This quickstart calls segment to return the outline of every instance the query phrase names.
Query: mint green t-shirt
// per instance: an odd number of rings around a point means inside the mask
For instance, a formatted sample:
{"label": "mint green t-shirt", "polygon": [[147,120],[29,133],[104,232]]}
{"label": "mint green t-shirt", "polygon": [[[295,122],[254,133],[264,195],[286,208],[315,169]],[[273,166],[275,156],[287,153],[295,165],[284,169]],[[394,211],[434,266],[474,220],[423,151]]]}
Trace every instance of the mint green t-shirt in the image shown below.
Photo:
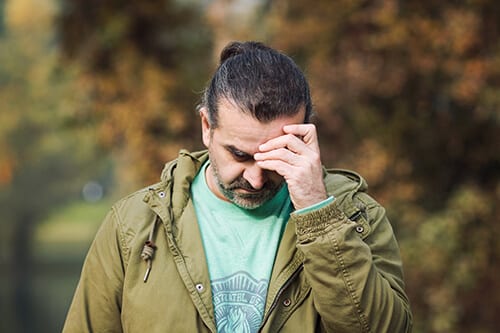
{"label": "mint green t-shirt", "polygon": [[257,332],[262,322],[265,303],[269,281],[275,257],[280,240],[293,207],[285,184],[275,196],[261,206],[255,209],[245,209],[218,198],[208,187],[205,176],[207,164],[203,166],[193,182],[191,192],[201,233],[210,276],[217,329],[219,333],[230,332]]}

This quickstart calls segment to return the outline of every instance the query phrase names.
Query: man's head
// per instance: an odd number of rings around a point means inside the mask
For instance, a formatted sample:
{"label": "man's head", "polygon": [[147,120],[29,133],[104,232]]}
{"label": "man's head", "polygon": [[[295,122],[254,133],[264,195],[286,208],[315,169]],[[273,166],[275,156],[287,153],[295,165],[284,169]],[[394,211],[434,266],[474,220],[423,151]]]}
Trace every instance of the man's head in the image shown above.
{"label": "man's head", "polygon": [[242,112],[247,113],[263,123],[280,117],[294,115],[304,108],[305,112],[304,122],[309,122],[312,115],[312,105],[308,83],[304,75],[291,58],[261,43],[249,41],[251,42],[231,42],[221,52],[219,65],[204,94],[201,106],[208,110],[211,126],[215,129],[218,125],[218,114],[221,101],[226,100],[235,104]]}
{"label": "man's head", "polygon": [[262,44],[254,42],[230,43],[221,53],[221,62],[205,93],[200,112],[202,120],[203,142],[208,147],[211,163],[206,175],[209,188],[222,199],[230,201],[243,208],[257,208],[277,193],[283,183],[283,178],[275,172],[259,168],[253,157],[259,150],[259,146],[271,139],[284,135],[283,129],[285,125],[309,122],[312,111],[310,94],[308,84],[303,74],[290,58]]}

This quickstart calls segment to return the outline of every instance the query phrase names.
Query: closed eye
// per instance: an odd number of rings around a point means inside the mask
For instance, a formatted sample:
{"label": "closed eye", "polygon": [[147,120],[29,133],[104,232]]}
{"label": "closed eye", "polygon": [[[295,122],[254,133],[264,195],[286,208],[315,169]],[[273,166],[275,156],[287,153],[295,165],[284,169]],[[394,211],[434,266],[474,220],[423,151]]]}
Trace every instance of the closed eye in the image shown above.
{"label": "closed eye", "polygon": [[235,160],[239,162],[244,162],[253,159],[253,157],[252,155],[242,151],[233,146],[226,146],[226,148]]}

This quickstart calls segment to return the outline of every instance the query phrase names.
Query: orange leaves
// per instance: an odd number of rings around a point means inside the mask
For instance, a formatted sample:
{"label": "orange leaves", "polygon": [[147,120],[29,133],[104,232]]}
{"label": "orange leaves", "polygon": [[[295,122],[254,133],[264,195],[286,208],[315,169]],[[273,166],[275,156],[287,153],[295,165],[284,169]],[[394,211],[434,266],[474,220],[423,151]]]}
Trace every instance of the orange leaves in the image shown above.
{"label": "orange leaves", "polygon": [[135,179],[136,186],[148,182],[157,181],[164,162],[176,157],[184,142],[172,139],[180,137],[193,124],[193,120],[196,116],[193,103],[192,109],[182,109],[174,92],[178,87],[179,82],[177,69],[167,70],[151,59],[145,58],[133,48],[128,47],[121,51],[113,70],[100,73],[88,73],[80,79],[81,85],[89,99],[88,108],[92,119],[98,122],[100,142],[116,153],[120,168],[128,169],[117,172],[128,180]]}
{"label": "orange leaves", "polygon": [[487,80],[490,67],[490,62],[486,59],[472,59],[465,62],[462,69],[456,74],[456,80],[451,87],[451,92],[456,99],[462,103],[471,104],[476,100],[481,92],[485,87],[487,83]]}
{"label": "orange leaves", "polygon": [[195,111],[196,101],[212,64],[210,39],[202,15],[203,8],[194,3],[182,4],[172,1],[162,2],[158,1],[132,2],[124,5],[119,2],[110,2],[78,0],[67,0],[67,5],[58,20],[63,54],[86,71],[80,76],[80,83],[83,90],[83,112],[99,129],[100,142],[116,156],[119,181],[134,179],[136,187],[157,180],[164,162],[177,156],[179,146],[192,147],[197,138],[192,132],[197,122]]}
{"label": "orange leaves", "polygon": [[12,157],[7,154],[3,154],[0,158],[0,186],[4,186],[8,185],[11,181],[13,177],[15,165],[15,161]]}
{"label": "orange leaves", "polygon": [[444,28],[444,37],[447,41],[447,46],[449,44],[450,52],[459,56],[467,55],[467,53],[473,51],[474,47],[477,47],[481,37],[481,30],[479,13],[465,8],[460,9],[452,9],[445,11],[443,20]]}
{"label": "orange leaves", "polygon": [[175,156],[161,156],[162,144],[172,131],[181,130],[185,125],[185,120],[173,102],[168,99],[168,94],[175,82],[172,73],[163,70],[153,63],[145,59],[142,59],[132,52],[124,53],[116,68],[116,72],[111,75],[106,73],[94,76],[95,90],[94,106],[97,117],[101,118],[100,133],[102,141],[109,147],[127,154],[132,161],[127,167],[142,175],[147,175],[148,180],[154,176],[156,180],[163,161],[158,160]]}
{"label": "orange leaves", "polygon": [[[500,21],[498,0],[440,2],[427,0],[381,0],[366,2],[347,11],[338,10],[336,16],[325,9],[336,7],[333,1],[317,1],[308,9],[306,1],[297,0],[288,6],[302,9],[302,15],[290,15],[287,7],[278,1],[283,10],[271,11],[276,41],[284,51],[297,52],[301,57],[313,87],[314,104],[319,118],[322,157],[335,165],[355,169],[367,178],[372,194],[385,205],[398,234],[405,263],[407,285],[416,319],[415,328],[423,332],[468,332],[475,329],[488,331],[497,327],[497,314],[483,309],[499,309],[500,293],[490,291],[498,289],[498,239],[498,199],[500,156],[498,152],[500,108]],[[317,25],[313,28],[311,23],[316,19]]]}

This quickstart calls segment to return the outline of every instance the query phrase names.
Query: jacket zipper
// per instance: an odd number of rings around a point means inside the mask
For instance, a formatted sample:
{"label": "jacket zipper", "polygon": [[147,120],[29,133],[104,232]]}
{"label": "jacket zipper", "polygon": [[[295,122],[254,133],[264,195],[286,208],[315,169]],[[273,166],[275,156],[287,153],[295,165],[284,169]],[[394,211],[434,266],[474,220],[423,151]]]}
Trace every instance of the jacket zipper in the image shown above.
{"label": "jacket zipper", "polygon": [[303,264],[301,264],[286,281],[278,291],[271,305],[267,314],[262,323],[260,328],[259,328],[258,332],[262,332],[263,327],[272,312],[276,307],[279,299],[283,293],[293,281],[298,274],[303,270]]}

